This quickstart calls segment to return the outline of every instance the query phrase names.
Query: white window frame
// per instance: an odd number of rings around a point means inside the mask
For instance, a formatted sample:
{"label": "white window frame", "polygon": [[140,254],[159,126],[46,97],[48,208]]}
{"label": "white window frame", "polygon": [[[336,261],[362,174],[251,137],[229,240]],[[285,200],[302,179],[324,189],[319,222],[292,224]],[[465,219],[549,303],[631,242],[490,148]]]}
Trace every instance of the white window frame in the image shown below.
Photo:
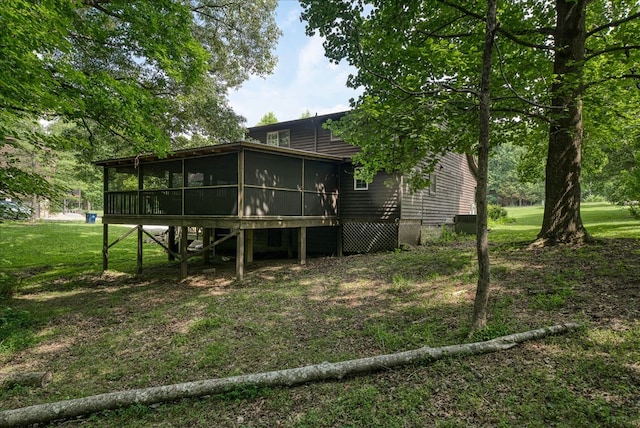
{"label": "white window frame", "polygon": [[271,146],[286,147],[290,147],[290,129],[284,129],[275,131],[267,132],[266,137],[266,144]]}
{"label": "white window frame", "polygon": [[[357,191],[367,191],[369,188],[369,183],[364,180],[356,178],[355,172],[354,174],[354,190]],[[358,170],[358,168],[357,167],[354,171],[354,172]]]}

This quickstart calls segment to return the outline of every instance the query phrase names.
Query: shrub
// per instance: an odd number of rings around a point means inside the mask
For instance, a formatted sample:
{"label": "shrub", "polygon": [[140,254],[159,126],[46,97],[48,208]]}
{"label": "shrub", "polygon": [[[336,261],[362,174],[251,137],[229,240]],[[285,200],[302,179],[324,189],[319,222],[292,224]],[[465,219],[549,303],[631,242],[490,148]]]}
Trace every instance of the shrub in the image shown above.
{"label": "shrub", "polygon": [[488,218],[495,221],[498,221],[502,219],[506,219],[507,217],[507,213],[506,209],[498,205],[493,204],[489,204],[487,208],[488,212]]}

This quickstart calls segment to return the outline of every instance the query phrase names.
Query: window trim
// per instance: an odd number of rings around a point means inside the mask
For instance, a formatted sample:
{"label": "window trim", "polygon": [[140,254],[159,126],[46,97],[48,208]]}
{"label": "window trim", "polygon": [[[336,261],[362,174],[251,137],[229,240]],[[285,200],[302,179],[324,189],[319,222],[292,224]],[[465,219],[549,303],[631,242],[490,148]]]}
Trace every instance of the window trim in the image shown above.
{"label": "window trim", "polygon": [[[291,146],[291,142],[290,129],[279,129],[281,130],[270,131],[266,133],[266,137],[265,144],[270,146],[281,147],[285,147],[289,148]],[[283,139],[282,136],[286,133],[288,137],[287,139],[288,145],[282,145],[281,143]],[[275,139],[272,138],[275,136]],[[275,141],[275,144],[272,143]]]}
{"label": "window trim", "polygon": [[369,184],[365,180],[357,179],[354,176],[354,190],[357,191],[365,191],[369,190]]}
{"label": "window trim", "polygon": [[353,178],[354,188],[355,191],[365,191],[369,190],[369,183],[362,179],[358,179],[355,174],[356,172],[359,168],[355,168],[354,170],[354,174]]}
{"label": "window trim", "polygon": [[429,194],[434,194],[436,193],[437,185],[437,175],[434,173],[433,173],[429,175],[430,184],[429,185]]}

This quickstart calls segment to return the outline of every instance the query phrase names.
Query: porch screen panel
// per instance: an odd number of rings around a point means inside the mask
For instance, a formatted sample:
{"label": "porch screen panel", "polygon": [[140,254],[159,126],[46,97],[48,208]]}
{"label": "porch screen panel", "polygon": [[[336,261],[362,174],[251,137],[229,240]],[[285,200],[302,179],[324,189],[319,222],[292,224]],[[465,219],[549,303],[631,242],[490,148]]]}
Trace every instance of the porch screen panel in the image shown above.
{"label": "porch screen panel", "polygon": [[206,156],[207,157],[194,158],[185,160],[186,187],[203,187],[233,185],[237,184],[238,180],[237,168],[238,169],[237,153],[230,153],[230,154]]}
{"label": "porch screen panel", "polygon": [[181,190],[162,190],[160,191],[144,191],[139,193],[142,200],[142,214],[147,215],[182,215],[182,209]]}
{"label": "porch screen panel", "polygon": [[179,160],[177,161],[167,161],[150,163],[141,165],[142,176],[143,180],[143,190],[158,190],[182,187],[183,183],[182,164]]}
{"label": "porch screen panel", "polygon": [[107,185],[107,191],[133,191],[138,190],[138,170],[132,165],[128,166],[109,167],[105,169]]}
{"label": "porch screen panel", "polygon": [[338,190],[339,176],[339,167],[337,163],[310,160],[306,160],[304,169],[305,175],[304,187],[305,191],[326,192],[334,192]]}
{"label": "porch screen panel", "polygon": [[270,189],[251,187],[245,187],[244,192],[244,198],[245,202],[244,213],[245,216],[298,216],[302,215],[302,192],[295,190],[286,190]]}
{"label": "porch screen panel", "polygon": [[337,193],[327,193],[305,192],[304,197],[304,216],[338,216],[337,197],[338,197]]}
{"label": "porch screen panel", "polygon": [[338,206],[339,167],[336,163],[313,160],[306,160],[304,167],[304,216],[337,216]]}
{"label": "porch screen panel", "polygon": [[259,152],[245,151],[245,185],[300,190],[302,187],[302,159],[293,157]]}
{"label": "porch screen panel", "polygon": [[238,211],[237,204],[238,193],[237,192],[237,186],[233,187],[201,188],[189,189],[185,189],[185,215],[219,215],[223,216],[230,215],[237,215]]}

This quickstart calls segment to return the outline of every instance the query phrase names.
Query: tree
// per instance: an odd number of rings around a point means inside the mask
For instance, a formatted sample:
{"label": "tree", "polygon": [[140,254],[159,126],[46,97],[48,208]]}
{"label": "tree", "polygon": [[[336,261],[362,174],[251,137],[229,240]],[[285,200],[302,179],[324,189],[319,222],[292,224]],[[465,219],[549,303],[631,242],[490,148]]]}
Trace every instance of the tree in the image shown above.
{"label": "tree", "polygon": [[267,112],[269,113],[264,114],[257,124],[255,125],[258,126],[267,125],[277,123],[278,121],[277,117],[276,117],[275,113],[271,112]]}
{"label": "tree", "polygon": [[[241,134],[239,117],[232,112],[226,100],[227,89],[237,86],[250,75],[263,75],[271,70],[275,62],[272,51],[279,34],[274,20],[275,0],[247,2],[238,0],[135,0],[11,0],[1,4],[0,45],[4,46],[0,64],[0,145],[10,147],[13,141],[34,142],[55,149],[79,148],[89,157],[106,153],[135,154],[152,151],[161,155],[171,150],[171,140],[182,134],[200,134],[213,139],[234,139]],[[24,121],[38,118],[61,119],[78,124],[74,138],[54,139],[19,125]],[[0,175],[12,181],[17,171],[6,164],[1,164]],[[0,191],[2,197],[23,193],[25,189],[5,186]],[[47,193],[33,181],[26,190]]]}
{"label": "tree", "polygon": [[310,118],[312,117],[312,114],[309,109],[306,109],[305,112],[302,113],[300,117],[301,119]]}
{"label": "tree", "polygon": [[491,203],[503,205],[530,204],[542,201],[544,197],[544,163],[542,157],[528,157],[526,148],[515,144],[509,140],[493,148],[489,163],[488,180],[489,194],[488,198]]}
{"label": "tree", "polygon": [[[498,10],[497,57],[492,76],[493,141],[498,144],[503,141],[526,142],[529,147],[542,147],[546,153],[545,215],[539,238],[542,245],[588,239],[580,214],[582,155],[585,122],[594,127],[592,134],[605,134],[598,130],[613,126],[613,114],[605,114],[614,105],[618,114],[634,109],[629,92],[635,90],[640,52],[640,5],[630,1],[599,1],[557,0],[553,3],[533,1],[510,2]],[[413,185],[424,185],[430,169],[416,162],[429,152],[435,157],[446,150],[465,151],[473,145],[472,129],[477,129],[478,109],[471,94],[481,65],[480,47],[484,18],[482,1],[460,2],[448,0],[394,2],[375,1],[365,2],[302,0],[309,33],[319,32],[325,39],[325,54],[334,61],[346,59],[359,71],[348,80],[350,86],[365,88],[364,94],[354,104],[356,114],[346,117],[340,131],[345,138],[364,145],[361,160],[368,174],[381,169],[398,169],[411,174]],[[605,91],[609,94],[607,106],[595,96]],[[356,126],[366,126],[370,142],[364,138],[364,133],[352,129]],[[539,138],[546,134],[546,144]]]}
{"label": "tree", "polygon": [[479,271],[472,320],[472,330],[478,330],[486,327],[490,280],[490,266],[488,242],[487,219],[488,215],[487,198],[488,169],[490,146],[491,102],[490,86],[495,34],[497,27],[496,17],[497,11],[497,0],[487,0],[486,22],[479,90],[478,94],[479,100],[478,162],[476,177],[477,181],[476,195],[477,215],[477,236],[476,243]]}

